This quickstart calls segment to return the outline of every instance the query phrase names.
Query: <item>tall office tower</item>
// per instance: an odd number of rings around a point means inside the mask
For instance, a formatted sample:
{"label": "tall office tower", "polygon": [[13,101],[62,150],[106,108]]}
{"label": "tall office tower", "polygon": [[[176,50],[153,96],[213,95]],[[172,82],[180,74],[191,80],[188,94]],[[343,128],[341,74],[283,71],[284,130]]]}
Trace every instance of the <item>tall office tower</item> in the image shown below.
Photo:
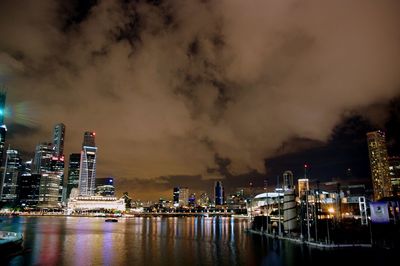
{"label": "tall office tower", "polygon": [[74,188],[78,188],[79,186],[79,176],[80,164],[81,154],[77,153],[71,153],[69,157],[69,161],[68,176],[67,185],[66,198],[69,199],[70,197],[71,190]]}
{"label": "tall office tower", "polygon": [[40,186],[39,193],[39,206],[44,207],[58,207],[60,202],[61,202],[60,187],[63,178],[64,162],[64,157],[61,158],[53,156],[50,161],[50,166],[46,169],[44,169],[40,172],[41,176]]}
{"label": "tall office tower", "polygon": [[392,188],[393,196],[400,196],[400,157],[396,156],[394,157],[389,157],[389,172],[391,183]]}
{"label": "tall office tower", "polygon": [[19,185],[19,204],[27,206],[37,206],[39,199],[39,193],[41,176],[40,174],[24,173],[20,176]]}
{"label": "tall office tower", "polygon": [[40,187],[39,192],[39,206],[44,207],[57,207],[59,202],[61,200],[62,182],[63,178],[64,162],[64,157],[62,156],[58,157],[54,155],[54,146],[52,143],[48,143],[44,142],[39,144],[36,146],[35,155],[33,163],[32,173],[41,175]]}
{"label": "tall office tower", "polygon": [[84,132],[84,139],[82,147],[80,164],[79,179],[79,192],[81,196],[91,196],[95,194],[96,165],[96,158],[97,148],[95,145],[95,132]]}
{"label": "tall office tower", "polygon": [[5,109],[6,93],[2,91],[0,91],[0,167],[4,166],[3,165],[4,153],[5,141],[7,129],[4,123]]}
{"label": "tall office tower", "polygon": [[39,198],[39,193],[41,174],[31,174],[31,167],[32,161],[28,161],[23,163],[19,178],[18,187],[19,192],[18,199],[19,204],[23,206],[37,206]]}
{"label": "tall office tower", "polygon": [[96,195],[105,196],[109,196],[114,197],[115,195],[114,178],[112,177],[107,177],[105,178],[96,178]]}
{"label": "tall office tower", "polygon": [[173,203],[175,207],[179,206],[179,196],[180,192],[179,189],[180,191],[179,187],[174,187],[173,190]]}
{"label": "tall office tower", "polygon": [[54,152],[54,156],[60,157],[64,155],[64,148],[65,130],[65,125],[62,123],[55,125],[54,129],[53,138]]}
{"label": "tall office tower", "polygon": [[186,187],[182,187],[184,188],[179,188],[179,205],[182,206],[187,206],[189,201],[189,189]]}
{"label": "tall office tower", "polygon": [[191,193],[189,197],[188,202],[189,206],[193,206],[192,207],[196,205],[196,197],[195,193]]}
{"label": "tall office tower", "polygon": [[18,194],[18,180],[19,174],[21,170],[21,161],[18,150],[14,150],[8,149],[6,153],[5,168],[3,174],[1,190],[1,201],[10,204],[16,203]]}
{"label": "tall office tower", "polygon": [[293,172],[288,170],[283,173],[283,188],[284,190],[293,189],[294,184],[293,181]]}
{"label": "tall office tower", "polygon": [[371,173],[374,195],[374,200],[376,201],[384,197],[391,196],[391,185],[389,173],[389,166],[385,135],[386,134],[382,131],[379,130],[377,131],[367,133],[367,138],[369,154]]}
{"label": "tall office tower", "polygon": [[215,205],[223,205],[224,203],[224,191],[223,186],[221,181],[217,181],[215,184],[215,189],[214,187],[215,195]]}
{"label": "tall office tower", "polygon": [[[53,133],[53,157],[54,157],[58,158],[57,167],[56,171],[59,173],[62,172],[61,181],[60,179],[59,197],[59,201],[61,202],[66,199],[66,195],[65,196],[63,195],[64,179],[64,151],[65,129],[65,125],[62,123],[58,123],[60,124],[55,125]],[[64,194],[66,194],[66,190],[65,192],[64,190]]]}
{"label": "tall office tower", "polygon": [[59,202],[63,202],[63,192],[64,170],[65,164],[64,160],[64,155],[60,156],[53,156],[51,163],[51,172],[58,176],[59,180],[59,189],[58,200]]}
{"label": "tall office tower", "polygon": [[95,143],[95,137],[96,133],[94,132],[86,132],[85,131],[84,136],[83,146],[95,147],[96,146]]}
{"label": "tall office tower", "polygon": [[52,143],[42,142],[44,143],[39,143],[36,147],[33,164],[32,167],[32,173],[39,173],[46,172],[50,171],[51,163],[51,161],[53,157],[53,145]]}

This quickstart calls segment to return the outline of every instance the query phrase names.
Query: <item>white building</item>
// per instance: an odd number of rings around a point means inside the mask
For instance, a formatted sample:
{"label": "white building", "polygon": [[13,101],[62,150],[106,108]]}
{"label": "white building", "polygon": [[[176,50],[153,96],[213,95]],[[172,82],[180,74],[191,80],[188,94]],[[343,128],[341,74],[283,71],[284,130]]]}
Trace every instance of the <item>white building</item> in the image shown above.
{"label": "white building", "polygon": [[75,211],[103,210],[112,210],[125,211],[125,202],[123,198],[118,199],[115,197],[91,196],[75,196],[78,192],[74,188],[71,193],[71,196],[67,203],[68,215]]}

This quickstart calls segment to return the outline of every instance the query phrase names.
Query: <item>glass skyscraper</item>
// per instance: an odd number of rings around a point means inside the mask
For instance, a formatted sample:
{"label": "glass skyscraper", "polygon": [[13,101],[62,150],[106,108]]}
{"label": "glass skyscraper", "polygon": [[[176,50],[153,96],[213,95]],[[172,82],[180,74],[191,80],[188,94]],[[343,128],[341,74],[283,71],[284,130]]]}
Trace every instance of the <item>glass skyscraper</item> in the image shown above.
{"label": "glass skyscraper", "polygon": [[51,159],[52,161],[53,153],[53,147],[52,143],[44,142],[40,143],[36,146],[36,147],[32,170],[33,173],[39,173],[46,172],[50,171]]}
{"label": "glass skyscraper", "polygon": [[173,204],[176,206],[180,205],[179,204],[179,197],[180,191],[179,187],[174,187],[173,190]]}
{"label": "glass skyscraper", "polygon": [[374,195],[374,200],[376,201],[384,197],[391,196],[391,185],[389,171],[389,166],[387,148],[386,144],[385,133],[381,130],[367,133],[367,138],[369,154],[371,173]]}
{"label": "glass skyscraper", "polygon": [[77,153],[71,153],[69,157],[69,161],[68,176],[67,185],[66,198],[68,199],[70,196],[71,190],[74,188],[78,188],[79,186],[79,178],[80,164],[81,154]]}
{"label": "glass skyscraper", "polygon": [[65,125],[62,123],[55,125],[53,134],[54,156],[60,157],[64,155],[64,147],[65,129]]}
{"label": "glass skyscraper", "polygon": [[59,207],[58,203],[61,202],[62,181],[64,173],[64,156],[55,156],[53,144],[44,142],[37,145],[35,153],[33,169],[32,173],[37,174],[41,174],[40,186],[39,193],[39,206],[44,207]]}
{"label": "glass skyscraper", "polygon": [[24,206],[37,206],[39,197],[40,182],[41,176],[40,174],[31,174],[31,160],[22,164],[22,169],[19,178],[18,188],[19,192],[19,197],[18,203]]}
{"label": "glass skyscraper", "polygon": [[3,173],[1,191],[1,201],[5,203],[13,204],[17,202],[18,188],[18,179],[21,169],[21,161],[18,150],[14,150],[8,149],[6,153],[5,168]]}
{"label": "glass skyscraper", "polygon": [[221,181],[217,181],[215,184],[215,205],[223,205],[224,203],[224,191],[223,186]]}
{"label": "glass skyscraper", "polygon": [[84,132],[84,139],[82,147],[80,164],[79,177],[79,194],[82,196],[93,196],[95,193],[96,168],[96,162],[97,148],[95,145],[95,132]]}

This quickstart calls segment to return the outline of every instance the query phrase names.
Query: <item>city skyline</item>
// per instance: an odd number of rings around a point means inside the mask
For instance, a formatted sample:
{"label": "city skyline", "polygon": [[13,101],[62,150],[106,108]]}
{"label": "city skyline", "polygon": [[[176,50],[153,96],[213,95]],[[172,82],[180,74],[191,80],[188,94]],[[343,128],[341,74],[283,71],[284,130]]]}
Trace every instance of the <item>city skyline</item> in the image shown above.
{"label": "city skyline", "polygon": [[[63,123],[67,129],[64,152],[65,158],[80,151],[82,132],[95,131],[98,145],[97,176],[114,176],[118,195],[125,191],[140,199],[155,199],[159,195],[171,197],[171,187],[186,186],[191,190],[211,192],[214,181],[219,180],[234,187],[246,186],[251,182],[261,187],[265,179],[272,183],[287,170],[293,170],[296,179],[301,176],[303,163],[310,163],[311,178],[326,181],[336,178],[347,179],[346,170],[350,168],[355,179],[370,182],[367,147],[364,133],[378,129],[386,129],[390,155],[399,155],[400,79],[396,71],[400,66],[397,3],[378,3],[374,1],[307,5],[289,1],[285,3],[257,2],[253,5],[240,2],[193,2],[181,4],[176,1],[125,3],[121,1],[94,1],[89,4],[44,2],[37,6],[34,2],[23,4],[5,1],[0,4],[1,13],[0,34],[7,37],[0,40],[0,84],[7,87],[7,112],[5,123],[8,128],[6,141],[25,157],[32,156],[36,145],[50,139],[54,124]],[[16,23],[4,19],[10,15],[14,16]]]}

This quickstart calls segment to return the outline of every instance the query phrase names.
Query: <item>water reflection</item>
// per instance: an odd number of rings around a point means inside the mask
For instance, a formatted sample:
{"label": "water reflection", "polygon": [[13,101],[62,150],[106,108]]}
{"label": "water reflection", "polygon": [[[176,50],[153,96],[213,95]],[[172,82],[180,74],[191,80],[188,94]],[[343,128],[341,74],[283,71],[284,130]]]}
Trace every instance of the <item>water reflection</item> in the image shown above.
{"label": "water reflection", "polygon": [[[311,250],[302,246],[266,238],[261,236],[247,234],[245,231],[248,226],[248,220],[219,217],[144,218],[120,219],[118,223],[105,223],[103,218],[53,217],[21,217],[10,218],[1,224],[1,230],[6,230],[24,233],[24,245],[27,251],[21,255],[13,258],[9,263],[13,265],[183,265],[285,265],[320,264],[322,260],[337,264],[346,260],[347,255],[358,256],[373,265],[376,253],[368,251],[341,251],[327,252]],[[391,258],[385,254],[385,258]]]}

